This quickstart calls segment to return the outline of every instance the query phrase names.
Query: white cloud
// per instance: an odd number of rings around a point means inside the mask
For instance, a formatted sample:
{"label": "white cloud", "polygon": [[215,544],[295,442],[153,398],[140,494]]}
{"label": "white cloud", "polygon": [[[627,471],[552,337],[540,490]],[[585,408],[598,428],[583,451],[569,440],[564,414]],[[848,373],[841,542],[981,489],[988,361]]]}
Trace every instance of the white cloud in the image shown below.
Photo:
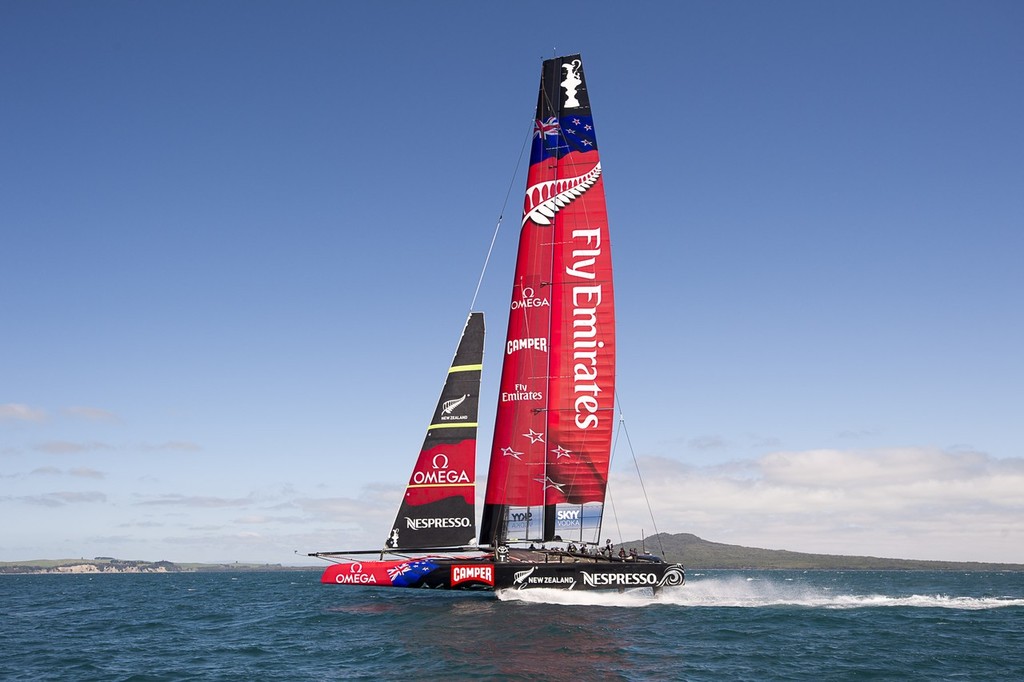
{"label": "white cloud", "polygon": [[234,519],[235,524],[270,526],[276,524],[290,524],[299,525],[308,523],[309,518],[301,516],[279,516],[255,514]]}
{"label": "white cloud", "polygon": [[708,450],[720,450],[726,448],[727,444],[725,440],[719,436],[711,435],[699,437],[689,440],[687,444],[690,449],[701,451]]}
{"label": "white cloud", "polygon": [[[632,467],[620,463],[613,474],[603,533],[616,541],[636,539],[643,532],[693,533],[711,541],[794,551],[907,558],[1024,563],[1024,458],[1000,459],[965,449],[893,448],[775,452],[755,459],[729,461],[710,466],[693,466],[668,458],[641,458],[640,467],[658,525],[654,526]],[[234,559],[292,561],[292,549],[301,551],[378,548],[386,537],[403,495],[403,485],[370,485],[350,496],[312,497],[287,486],[276,485],[238,496],[208,496],[182,492],[119,498],[96,492],[49,492],[0,500],[53,507],[62,518],[82,519],[88,502],[93,513],[116,519],[95,522],[96,532],[113,532],[131,523],[133,539],[98,552],[188,561]],[[104,475],[92,469],[40,467],[29,474],[37,482],[55,475],[78,477],[81,483]],[[478,504],[486,486],[478,484]]]}
{"label": "white cloud", "polygon": [[294,503],[305,514],[309,524],[309,532],[304,540],[305,546],[314,550],[365,549],[382,546],[388,535],[401,501],[404,486],[372,485],[364,488],[358,497],[314,498],[297,498]]}
{"label": "white cloud", "polygon": [[[754,460],[700,468],[688,467],[672,460],[648,458],[640,460],[648,496],[653,503],[660,531],[691,532],[713,541],[798,551],[931,559],[1024,562],[1024,459],[996,459],[979,452],[913,448],[868,450],[819,450],[773,453]],[[612,481],[613,500],[620,520],[636,535],[641,527],[650,532],[649,516],[637,483],[617,474]]]}
{"label": "white cloud", "polygon": [[936,449],[904,448],[877,450],[815,450],[800,452],[784,452],[769,454],[762,458],[760,466],[766,479],[791,484],[820,486],[834,484],[848,488],[856,486],[919,482],[923,479],[939,478],[943,480],[968,477],[985,469],[988,457],[980,453],[951,453]]}
{"label": "white cloud", "polygon": [[84,452],[100,450],[111,450],[115,448],[107,443],[96,442],[48,441],[33,446],[33,450],[49,454],[74,454]]}
{"label": "white cloud", "polygon": [[81,492],[75,491],[61,491],[29,496],[24,496],[16,498],[7,498],[31,504],[52,507],[59,507],[71,504],[106,502],[107,498],[103,492],[93,491]]}
{"label": "white cloud", "polygon": [[256,501],[253,497],[237,498],[228,498],[212,496],[198,496],[179,494],[168,494],[141,500],[134,504],[142,506],[159,506],[163,505],[196,508],[210,508],[239,507],[251,505]]}
{"label": "white cloud", "polygon": [[77,477],[101,479],[106,477],[104,473],[87,467],[75,467],[67,472],[72,476]]}
{"label": "white cloud", "polygon": [[269,523],[273,521],[273,518],[265,515],[252,515],[243,517],[235,519],[235,523],[242,524],[261,525]]}
{"label": "white cloud", "polygon": [[90,421],[113,422],[119,421],[117,415],[109,411],[99,408],[84,406],[73,406],[63,409],[64,413],[74,417]]}
{"label": "white cloud", "polygon": [[7,404],[0,404],[0,421],[25,421],[40,422],[45,420],[47,416],[46,412],[41,409],[33,408],[23,404],[9,403]]}
{"label": "white cloud", "polygon": [[187,441],[167,441],[167,442],[156,444],[142,444],[137,448],[144,451],[153,452],[178,451],[196,452],[202,449],[198,444]]}
{"label": "white cloud", "polygon": [[196,452],[202,449],[198,444],[187,441],[169,441],[157,444],[145,443],[134,445],[116,445],[95,441],[76,441],[54,440],[42,442],[32,446],[32,450],[48,454],[74,454],[95,451],[104,451],[127,452],[135,451],[150,452]]}
{"label": "white cloud", "polygon": [[[51,466],[45,466],[34,469],[29,472],[28,476],[58,476],[66,474],[76,477],[101,479],[106,477],[104,473],[87,467],[78,467],[65,471],[59,468]],[[18,477],[22,476],[19,473]]]}

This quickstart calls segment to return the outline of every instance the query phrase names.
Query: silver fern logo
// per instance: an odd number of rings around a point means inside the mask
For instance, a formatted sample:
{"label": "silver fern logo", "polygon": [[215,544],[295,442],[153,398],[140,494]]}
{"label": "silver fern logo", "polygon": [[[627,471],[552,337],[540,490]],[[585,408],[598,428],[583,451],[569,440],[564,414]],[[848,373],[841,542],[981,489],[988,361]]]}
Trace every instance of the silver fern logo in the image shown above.
{"label": "silver fern logo", "polygon": [[449,415],[470,396],[467,394],[459,398],[446,401],[442,404],[442,414]]}
{"label": "silver fern logo", "polygon": [[582,175],[574,177],[542,182],[528,188],[526,192],[524,212],[522,227],[530,220],[539,225],[549,226],[556,213],[570,203],[581,196],[595,184],[602,172],[600,162],[593,169]]}
{"label": "silver fern logo", "polygon": [[526,586],[528,577],[537,570],[535,567],[526,570],[514,572],[513,584],[521,588]]}

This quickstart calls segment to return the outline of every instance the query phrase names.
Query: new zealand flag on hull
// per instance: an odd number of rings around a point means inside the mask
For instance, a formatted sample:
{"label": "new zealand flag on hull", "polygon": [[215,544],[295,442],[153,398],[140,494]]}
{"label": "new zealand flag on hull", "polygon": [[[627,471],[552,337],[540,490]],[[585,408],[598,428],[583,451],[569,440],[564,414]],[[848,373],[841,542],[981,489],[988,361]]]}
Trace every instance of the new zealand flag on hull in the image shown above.
{"label": "new zealand flag on hull", "polygon": [[416,583],[424,576],[437,568],[438,565],[428,560],[420,560],[400,564],[387,570],[392,586],[407,587]]}

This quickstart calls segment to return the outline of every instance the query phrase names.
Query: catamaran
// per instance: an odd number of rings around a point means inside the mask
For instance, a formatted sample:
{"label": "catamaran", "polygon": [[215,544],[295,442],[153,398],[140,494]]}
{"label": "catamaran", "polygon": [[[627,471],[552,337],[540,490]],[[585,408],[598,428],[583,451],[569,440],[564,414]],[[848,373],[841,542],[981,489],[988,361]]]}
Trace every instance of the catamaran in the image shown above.
{"label": "catamaran", "polygon": [[[670,587],[684,584],[684,568],[653,555],[614,553],[611,544],[600,545],[614,423],[615,340],[612,268],[602,172],[581,55],[576,54],[543,61],[498,401],[479,536],[476,527],[476,444],[484,336],[483,313],[470,312],[395,521],[381,549],[311,553],[332,562],[322,575],[322,583],[474,590],[549,588],[585,590]],[[380,555],[370,560],[358,560],[362,555]]]}

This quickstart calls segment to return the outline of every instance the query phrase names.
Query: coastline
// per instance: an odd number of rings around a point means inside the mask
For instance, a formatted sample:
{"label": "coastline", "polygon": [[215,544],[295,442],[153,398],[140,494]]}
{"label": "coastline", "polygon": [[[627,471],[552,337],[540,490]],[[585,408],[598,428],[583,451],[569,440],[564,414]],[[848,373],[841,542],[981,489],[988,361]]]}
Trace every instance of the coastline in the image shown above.
{"label": "coastline", "polygon": [[280,564],[232,563],[219,564],[177,563],[166,561],[153,562],[134,560],[121,560],[103,557],[94,559],[33,560],[9,562],[0,562],[0,575],[88,575],[111,574],[160,574],[175,573],[280,571],[309,570],[316,567],[284,566]]}

